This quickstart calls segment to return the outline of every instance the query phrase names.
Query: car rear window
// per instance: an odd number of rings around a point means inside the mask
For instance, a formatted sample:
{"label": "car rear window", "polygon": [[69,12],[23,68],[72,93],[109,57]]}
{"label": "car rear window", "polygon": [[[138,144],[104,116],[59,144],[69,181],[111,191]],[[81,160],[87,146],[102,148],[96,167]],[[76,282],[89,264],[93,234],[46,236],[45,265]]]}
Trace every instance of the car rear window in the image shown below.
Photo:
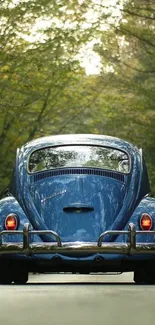
{"label": "car rear window", "polygon": [[63,146],[43,148],[33,152],[29,159],[28,167],[28,171],[32,173],[47,170],[61,168],[66,168],[85,167],[106,169],[116,171],[127,174],[130,170],[130,165],[129,156],[125,152],[111,148],[97,146],[81,145],[72,145],[68,146]]}

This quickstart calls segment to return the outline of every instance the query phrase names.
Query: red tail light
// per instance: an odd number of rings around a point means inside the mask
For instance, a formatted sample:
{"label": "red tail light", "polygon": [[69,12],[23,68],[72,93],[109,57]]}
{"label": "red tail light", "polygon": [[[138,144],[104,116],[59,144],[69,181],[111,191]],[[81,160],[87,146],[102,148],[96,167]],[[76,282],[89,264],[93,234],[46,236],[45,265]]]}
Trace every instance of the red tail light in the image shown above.
{"label": "red tail light", "polygon": [[145,231],[150,230],[151,230],[153,225],[153,223],[152,219],[150,215],[146,213],[142,214],[140,221],[140,226],[142,230],[147,230]]}
{"label": "red tail light", "polygon": [[16,215],[12,213],[13,214],[10,214],[6,217],[5,222],[5,229],[8,230],[16,230],[18,226],[18,222],[17,217]]}

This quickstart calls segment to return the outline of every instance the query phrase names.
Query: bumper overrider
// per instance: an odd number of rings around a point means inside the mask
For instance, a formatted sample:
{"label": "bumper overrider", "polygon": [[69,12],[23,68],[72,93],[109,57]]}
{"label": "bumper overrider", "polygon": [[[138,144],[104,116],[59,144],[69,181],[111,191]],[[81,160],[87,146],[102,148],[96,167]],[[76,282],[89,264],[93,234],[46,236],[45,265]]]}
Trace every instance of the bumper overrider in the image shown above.
{"label": "bumper overrider", "polygon": [[[96,242],[67,242],[63,243],[59,235],[55,232],[51,230],[31,230],[28,222],[24,226],[23,230],[10,231],[6,230],[0,230],[0,254],[22,254],[26,255],[37,254],[56,254],[60,253],[63,254],[83,252],[84,253],[120,254],[134,255],[147,254],[155,254],[155,243],[136,243],[136,236],[139,234],[155,235],[155,231],[144,231],[140,230],[136,231],[136,226],[132,223],[129,224],[128,230],[110,230],[106,231],[101,234]],[[32,243],[30,236],[33,235],[44,235],[46,234],[55,236],[56,242],[41,243],[39,242]],[[102,239],[107,235],[126,235],[127,239],[125,243],[119,242],[102,242]],[[13,235],[23,235],[23,241],[15,243],[16,242],[11,242],[3,243],[3,238],[6,234]]]}

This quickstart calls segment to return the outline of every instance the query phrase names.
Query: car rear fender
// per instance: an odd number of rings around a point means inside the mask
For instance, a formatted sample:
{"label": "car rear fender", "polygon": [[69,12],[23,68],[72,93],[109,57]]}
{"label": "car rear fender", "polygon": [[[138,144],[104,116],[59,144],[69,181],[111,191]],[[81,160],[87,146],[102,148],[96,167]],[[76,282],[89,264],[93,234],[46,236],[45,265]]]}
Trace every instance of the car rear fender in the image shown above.
{"label": "car rear fender", "polygon": [[[136,225],[136,230],[141,230],[140,225],[140,220],[141,216],[143,213],[147,213],[152,217],[153,225],[151,230],[155,230],[155,198],[150,197],[148,196],[149,197],[144,197],[134,211],[132,215],[124,228],[124,230],[128,230],[129,224],[130,223],[132,223]],[[149,231],[148,230],[148,234],[138,234],[136,237],[136,241],[139,242],[155,242],[155,235],[149,235]],[[121,235],[117,237],[116,241],[119,242],[121,241],[122,242],[126,240],[125,236],[123,235]]]}
{"label": "car rear fender", "polygon": [[[17,215],[19,220],[19,225],[18,230],[23,230],[23,228],[25,223],[30,223],[28,219],[23,210],[16,199],[12,196],[9,196],[1,200],[0,201],[0,226],[1,230],[5,230],[5,219],[8,214],[13,213]],[[22,240],[22,235],[7,235],[3,236],[3,242],[9,241],[14,242],[18,242]],[[30,225],[31,227],[31,224]]]}

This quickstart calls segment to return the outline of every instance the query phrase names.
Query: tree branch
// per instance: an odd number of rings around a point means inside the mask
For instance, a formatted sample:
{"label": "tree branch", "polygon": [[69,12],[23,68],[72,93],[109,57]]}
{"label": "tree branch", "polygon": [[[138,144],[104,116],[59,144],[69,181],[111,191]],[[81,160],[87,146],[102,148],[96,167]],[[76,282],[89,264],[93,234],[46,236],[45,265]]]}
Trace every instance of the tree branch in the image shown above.
{"label": "tree branch", "polygon": [[153,47],[155,47],[155,44],[150,41],[149,40],[142,37],[136,34],[131,31],[124,28],[120,28],[116,27],[116,32],[118,32],[126,34],[132,36],[145,43]]}
{"label": "tree branch", "polygon": [[128,14],[131,15],[142,18],[146,19],[155,20],[155,16],[153,17],[145,15],[139,14],[141,13],[136,13],[127,9],[120,9],[120,11]]}
{"label": "tree branch", "polygon": [[27,141],[28,141],[33,137],[37,130],[38,126],[38,125],[40,122],[43,114],[47,106],[49,97],[51,92],[51,89],[48,89],[47,92],[44,103],[43,104],[42,109],[41,109],[39,114],[35,122],[35,126],[34,127],[31,131],[28,137]]}
{"label": "tree branch", "polygon": [[82,108],[81,110],[77,112],[71,117],[66,120],[65,124],[63,124],[61,128],[60,128],[56,134],[59,134],[60,133],[65,129],[66,125],[67,125],[74,120],[76,119],[74,118],[76,118],[88,108],[90,108],[91,105],[96,99],[102,91],[104,87],[104,85],[102,83],[102,79],[98,82],[98,86],[102,85],[101,86],[100,89],[99,88],[99,87],[96,88],[98,89],[100,90],[98,92],[96,94],[93,99],[92,99],[88,102],[87,106]]}
{"label": "tree branch", "polygon": [[149,73],[155,73],[155,70],[142,70],[138,68],[136,68],[121,60],[121,63],[129,68],[138,72],[146,74]]}

